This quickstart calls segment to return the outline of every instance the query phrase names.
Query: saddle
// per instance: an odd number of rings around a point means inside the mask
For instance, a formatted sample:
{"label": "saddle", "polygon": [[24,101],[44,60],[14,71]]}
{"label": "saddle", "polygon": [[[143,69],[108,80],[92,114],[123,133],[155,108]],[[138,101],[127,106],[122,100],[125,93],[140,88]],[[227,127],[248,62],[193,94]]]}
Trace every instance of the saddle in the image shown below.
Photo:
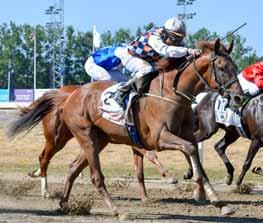
{"label": "saddle", "polygon": [[[108,88],[102,93],[101,98],[101,105],[98,107],[101,112],[100,116],[116,124],[120,125],[125,126],[127,130],[130,137],[135,145],[142,146],[140,138],[136,128],[136,124],[134,120],[134,116],[132,106],[132,104],[142,96],[144,92],[148,92],[150,85],[151,81],[161,72],[168,71],[177,68],[180,73],[184,70],[188,61],[186,57],[181,58],[164,58],[159,60],[156,65],[156,70],[152,71],[135,81],[135,83],[128,95],[124,99],[124,104],[123,108],[120,104],[118,104],[114,98],[114,96],[121,85],[125,85],[124,81]],[[163,78],[161,78],[161,90],[163,83]]]}

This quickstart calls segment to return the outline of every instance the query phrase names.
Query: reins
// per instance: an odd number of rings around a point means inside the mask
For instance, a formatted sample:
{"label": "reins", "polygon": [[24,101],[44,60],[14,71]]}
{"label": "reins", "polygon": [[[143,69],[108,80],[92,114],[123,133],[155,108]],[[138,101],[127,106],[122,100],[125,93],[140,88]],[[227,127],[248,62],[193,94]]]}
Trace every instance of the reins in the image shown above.
{"label": "reins", "polygon": [[195,100],[195,96],[193,95],[188,95],[181,91],[177,89],[177,85],[181,76],[181,75],[186,68],[187,67],[193,62],[195,61],[195,58],[191,56],[189,57],[188,57],[186,61],[180,66],[174,79],[173,88],[174,95],[175,94],[182,96],[182,97],[187,99],[188,101],[193,102]]}
{"label": "reins", "polygon": [[[215,92],[225,91],[225,90],[238,80],[237,77],[234,78],[230,80],[225,84],[222,84],[218,79],[218,75],[217,70],[215,66],[215,62],[218,57],[215,53],[214,51],[211,56],[211,58],[209,62],[211,65],[211,71],[210,75],[213,76],[218,86],[218,89],[214,89],[210,87],[209,82],[200,74],[196,65],[196,59],[192,56],[188,57],[186,61],[180,65],[180,66],[177,71],[177,73],[174,79],[173,84],[173,92],[175,95],[179,95],[184,98],[188,101],[192,103],[195,102],[196,98],[194,95],[188,94],[185,93],[177,89],[177,86],[180,78],[184,70],[191,64],[193,64],[193,66],[195,74],[208,90]],[[164,76],[163,72],[161,75],[160,84],[161,96],[148,93],[145,93],[144,96],[148,96],[157,98],[175,104],[180,104],[184,106],[184,107],[188,107],[186,105],[175,100],[169,98],[163,97]]]}

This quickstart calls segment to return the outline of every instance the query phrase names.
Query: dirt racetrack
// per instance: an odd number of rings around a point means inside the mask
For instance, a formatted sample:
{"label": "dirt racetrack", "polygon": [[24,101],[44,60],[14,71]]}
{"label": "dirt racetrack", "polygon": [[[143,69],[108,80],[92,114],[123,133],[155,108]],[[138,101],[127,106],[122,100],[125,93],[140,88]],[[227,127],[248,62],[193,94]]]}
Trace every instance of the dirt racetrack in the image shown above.
{"label": "dirt racetrack", "polygon": [[[183,156],[179,153],[164,152],[157,155],[164,164],[177,175],[180,184],[174,185],[169,185],[164,180],[160,180],[160,176],[151,163],[145,160],[145,175],[147,180],[146,185],[150,199],[147,203],[141,204],[137,190],[137,185],[134,179],[134,170],[131,151],[125,146],[109,145],[101,155],[102,168],[106,178],[106,183],[109,191],[113,197],[116,204],[127,219],[123,222],[243,222],[263,222],[263,177],[254,175],[249,170],[243,183],[253,183],[252,193],[248,194],[233,193],[234,186],[225,186],[224,181],[225,169],[221,161],[213,150],[209,148],[222,136],[222,131],[205,143],[205,161],[204,165],[209,177],[220,197],[236,210],[235,214],[230,217],[222,217],[219,210],[206,202],[202,204],[196,203],[192,198],[193,185],[191,181],[183,181],[182,176],[187,167]],[[10,143],[6,139],[3,125],[0,129],[1,148],[0,153],[0,223],[20,223],[41,222],[45,223],[54,222],[79,222],[120,222],[118,218],[112,216],[109,210],[90,182],[88,174],[84,173],[84,178],[79,178],[73,188],[70,203],[75,210],[71,215],[62,213],[59,209],[59,195],[63,190],[68,165],[75,157],[78,152],[78,145],[73,141],[69,143],[63,151],[59,152],[51,162],[49,170],[49,190],[51,195],[50,199],[42,199],[40,195],[40,179],[33,179],[27,176],[28,172],[38,167],[38,157],[44,142],[41,127],[36,128],[32,133],[21,137]],[[248,140],[241,139],[227,152],[236,169],[236,175],[239,173],[249,144]],[[263,153],[259,152],[253,164],[262,166]],[[89,209],[91,205],[91,214],[84,212]]]}
{"label": "dirt racetrack", "polygon": [[[108,188],[112,195],[116,204],[120,207],[121,213],[125,214],[126,218],[125,222],[238,222],[247,223],[249,222],[258,223],[263,221],[263,187],[255,187],[253,194],[239,194],[232,191],[233,187],[217,185],[215,190],[219,191],[219,196],[237,211],[232,217],[221,217],[219,210],[214,207],[207,202],[200,204],[196,203],[192,198],[192,184],[189,182],[176,185],[168,185],[165,181],[157,180],[147,181],[148,192],[150,199],[147,203],[142,204],[138,196],[136,182],[129,180],[112,179],[107,181]],[[52,176],[50,185],[51,199],[41,199],[39,193],[40,184],[39,180],[34,179],[18,174],[14,176],[2,174],[0,184],[1,189],[0,196],[0,222],[16,223],[25,222],[41,222],[45,223],[54,222],[108,222],[110,223],[119,221],[118,218],[111,216],[111,213],[92,186],[86,178],[79,178],[74,187],[70,203],[73,203],[80,213],[69,215],[62,214],[59,208],[59,201],[57,196],[58,192],[62,191],[64,178],[57,176]],[[91,208],[91,214],[80,215],[82,206],[78,202],[84,201],[86,206],[92,199]]]}

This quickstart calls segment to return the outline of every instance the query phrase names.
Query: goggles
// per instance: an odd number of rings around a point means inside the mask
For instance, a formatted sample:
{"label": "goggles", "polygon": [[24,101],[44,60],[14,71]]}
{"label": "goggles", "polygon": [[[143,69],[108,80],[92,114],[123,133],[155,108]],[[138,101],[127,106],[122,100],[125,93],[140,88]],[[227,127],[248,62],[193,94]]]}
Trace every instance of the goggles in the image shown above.
{"label": "goggles", "polygon": [[180,36],[175,34],[174,32],[168,31],[167,30],[168,37],[174,45],[180,44],[182,42],[184,38],[184,36]]}

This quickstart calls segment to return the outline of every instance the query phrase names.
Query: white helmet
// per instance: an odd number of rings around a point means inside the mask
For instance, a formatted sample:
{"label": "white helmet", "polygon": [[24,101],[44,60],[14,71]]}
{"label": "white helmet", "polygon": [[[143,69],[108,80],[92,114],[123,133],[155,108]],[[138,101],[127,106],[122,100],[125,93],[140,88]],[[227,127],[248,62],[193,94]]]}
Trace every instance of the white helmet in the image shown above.
{"label": "white helmet", "polygon": [[167,31],[169,31],[175,33],[177,35],[182,36],[180,37],[185,37],[186,35],[186,27],[184,22],[178,18],[176,17],[174,17],[169,19],[165,22],[164,27]]}

